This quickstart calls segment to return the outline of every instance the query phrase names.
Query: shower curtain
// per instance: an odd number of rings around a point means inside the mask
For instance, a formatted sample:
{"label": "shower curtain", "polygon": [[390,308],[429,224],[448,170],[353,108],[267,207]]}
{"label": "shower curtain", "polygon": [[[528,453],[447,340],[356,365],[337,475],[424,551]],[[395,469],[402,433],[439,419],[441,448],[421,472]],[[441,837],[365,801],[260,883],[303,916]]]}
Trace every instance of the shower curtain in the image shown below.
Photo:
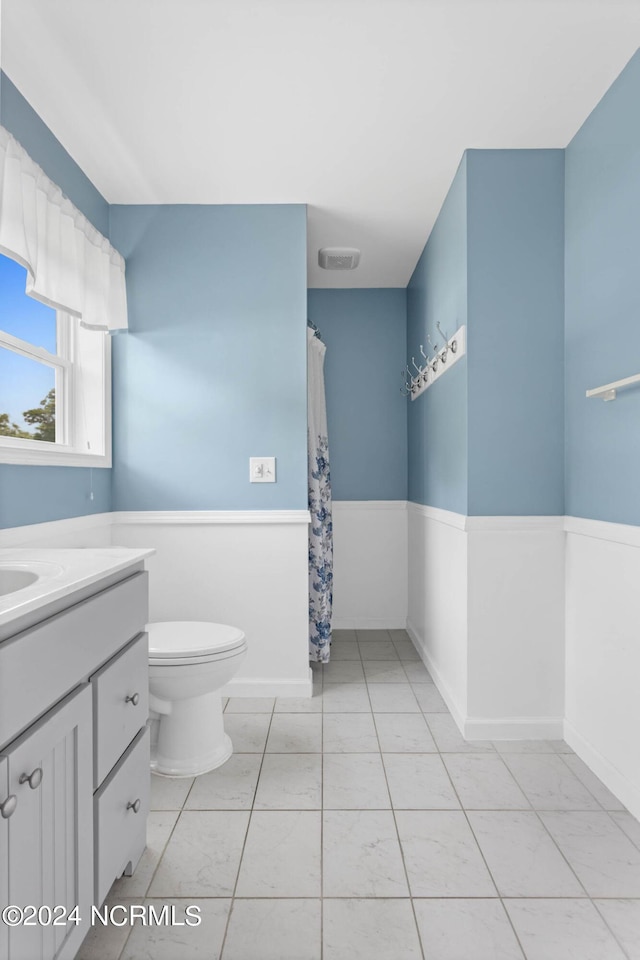
{"label": "shower curtain", "polygon": [[333,540],[331,506],[331,493],[327,425],[323,368],[326,347],[312,329],[307,329],[308,360],[308,473],[309,507],[311,518],[309,533],[309,652],[310,660],[325,663],[329,661],[331,638]]}

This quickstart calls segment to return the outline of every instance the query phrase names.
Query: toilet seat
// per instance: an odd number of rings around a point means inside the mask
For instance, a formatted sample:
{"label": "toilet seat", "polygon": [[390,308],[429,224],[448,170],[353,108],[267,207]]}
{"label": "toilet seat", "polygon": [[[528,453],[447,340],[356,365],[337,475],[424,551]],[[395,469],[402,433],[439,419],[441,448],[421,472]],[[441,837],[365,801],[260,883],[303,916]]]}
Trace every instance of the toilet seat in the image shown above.
{"label": "toilet seat", "polygon": [[167,621],[147,624],[146,628],[149,639],[149,665],[163,665],[168,666],[192,663],[204,663],[218,659],[226,659],[246,648],[245,634],[239,629],[230,625],[198,621]]}

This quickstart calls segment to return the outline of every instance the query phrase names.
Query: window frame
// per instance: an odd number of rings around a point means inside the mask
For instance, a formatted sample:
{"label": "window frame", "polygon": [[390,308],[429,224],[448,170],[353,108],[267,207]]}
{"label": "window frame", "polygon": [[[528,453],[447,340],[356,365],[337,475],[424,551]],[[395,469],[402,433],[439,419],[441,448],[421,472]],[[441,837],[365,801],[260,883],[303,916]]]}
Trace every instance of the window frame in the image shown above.
{"label": "window frame", "polygon": [[80,381],[81,371],[77,358],[78,352],[79,319],[56,310],[56,333],[57,353],[53,354],[44,348],[36,346],[0,328],[0,346],[53,368],[55,372],[56,410],[56,442],[4,436],[0,436],[0,463],[29,465],[111,467],[111,346],[109,334],[91,330],[90,336],[103,337],[101,383],[103,417],[101,425],[102,441],[102,453],[92,453],[84,448],[87,441],[78,426],[79,411],[78,406],[82,402]]}

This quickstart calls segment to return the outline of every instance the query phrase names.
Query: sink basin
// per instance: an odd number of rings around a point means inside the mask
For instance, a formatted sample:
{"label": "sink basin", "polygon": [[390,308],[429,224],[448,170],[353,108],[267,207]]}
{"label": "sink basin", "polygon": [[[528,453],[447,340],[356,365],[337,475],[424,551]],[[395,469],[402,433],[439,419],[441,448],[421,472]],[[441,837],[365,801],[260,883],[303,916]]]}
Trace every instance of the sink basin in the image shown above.
{"label": "sink basin", "polygon": [[55,576],[61,572],[62,568],[57,564],[39,561],[34,562],[12,563],[0,562],[0,596],[5,596],[27,588],[43,577],[47,578]]}
{"label": "sink basin", "polygon": [[32,571],[19,569],[4,568],[0,568],[0,596],[15,592],[24,588],[35,582],[38,578],[38,574]]}

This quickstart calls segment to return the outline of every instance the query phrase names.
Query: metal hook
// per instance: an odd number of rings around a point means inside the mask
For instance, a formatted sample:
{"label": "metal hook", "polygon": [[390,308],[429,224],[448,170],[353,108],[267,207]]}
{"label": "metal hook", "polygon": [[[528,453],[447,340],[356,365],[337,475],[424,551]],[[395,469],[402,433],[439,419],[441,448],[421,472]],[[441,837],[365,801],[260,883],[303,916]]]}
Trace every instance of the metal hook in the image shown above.
{"label": "metal hook", "polygon": [[450,348],[446,334],[442,330],[439,320],[436,324],[439,334],[444,344],[444,349],[440,353],[440,359],[443,364],[446,363],[447,359],[448,352]]}
{"label": "metal hook", "polygon": [[440,335],[443,340],[446,347],[448,348],[448,338],[447,336],[442,329],[439,321],[437,321],[436,326]]}
{"label": "metal hook", "polygon": [[422,374],[422,369],[415,363],[415,359],[416,358],[412,357],[412,361],[413,365],[418,372],[418,375],[421,376]]}
{"label": "metal hook", "polygon": [[423,346],[424,345],[420,344],[420,352],[423,358],[427,361],[428,361],[428,356],[424,353]]}
{"label": "metal hook", "polygon": [[430,335],[427,335],[427,339],[430,346],[433,351],[433,356],[431,362],[432,367],[434,371],[437,369],[437,365],[439,360],[441,359],[442,349],[437,347],[431,340]]}

